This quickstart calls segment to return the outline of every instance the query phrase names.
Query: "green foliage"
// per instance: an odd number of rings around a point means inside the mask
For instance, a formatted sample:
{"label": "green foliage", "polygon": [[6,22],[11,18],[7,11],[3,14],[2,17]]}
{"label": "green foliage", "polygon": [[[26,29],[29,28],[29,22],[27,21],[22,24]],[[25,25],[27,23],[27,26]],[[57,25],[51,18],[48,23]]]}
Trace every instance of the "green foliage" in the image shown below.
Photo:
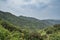
{"label": "green foliage", "polygon": [[10,32],[9,31],[5,29],[0,25],[0,40],[4,40],[9,34],[10,36]]}
{"label": "green foliage", "polygon": [[[51,26],[46,28],[48,28],[40,29],[42,26],[41,25],[45,26],[46,24],[39,21],[36,21],[38,19],[30,18],[30,17],[28,18],[28,17],[23,17],[22,15],[21,17],[17,17],[7,12],[2,12],[0,11],[0,40],[60,40],[60,24],[57,24],[51,27]],[[4,14],[7,13],[7,14]],[[5,15],[7,15],[5,16]],[[18,26],[18,25],[20,25]],[[21,26],[19,27],[19,26]],[[19,21],[20,21],[20,22]],[[41,23],[42,23],[42,24]],[[30,28],[30,29],[29,29]],[[37,29],[38,28],[38,29]]]}
{"label": "green foliage", "polygon": [[47,22],[44,22],[35,18],[22,16],[16,16],[8,12],[6,12],[0,11],[0,19],[4,19],[2,20],[7,21],[11,23],[16,26],[21,26],[19,27],[23,28],[36,29],[40,29],[51,25],[48,25],[51,23]]}
{"label": "green foliage", "polygon": [[53,26],[58,30],[60,30],[60,24],[56,24],[56,25]]}
{"label": "green foliage", "polygon": [[17,27],[12,24],[11,24],[8,22],[1,20],[0,21],[0,40],[60,40],[60,29],[59,31],[60,25],[55,25],[52,27],[50,27],[39,30],[32,31],[27,28],[28,29],[20,29],[20,27]]}
{"label": "green foliage", "polygon": [[48,39],[53,40],[60,40],[60,33],[56,34],[58,33],[55,33],[49,36],[51,37]]}
{"label": "green foliage", "polygon": [[20,36],[21,34],[20,33],[16,31],[17,32],[12,32],[8,37],[7,36],[5,40],[20,40]]}

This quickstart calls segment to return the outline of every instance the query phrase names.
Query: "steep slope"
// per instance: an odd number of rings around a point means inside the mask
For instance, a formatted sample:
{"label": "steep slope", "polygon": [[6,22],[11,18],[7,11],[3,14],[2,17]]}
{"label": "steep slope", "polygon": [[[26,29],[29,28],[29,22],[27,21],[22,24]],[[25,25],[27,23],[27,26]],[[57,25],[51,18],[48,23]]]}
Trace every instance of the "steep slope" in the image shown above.
{"label": "steep slope", "polygon": [[30,17],[23,16],[19,16],[20,18],[25,20],[35,22],[33,21],[37,22],[36,21],[41,23],[44,24],[46,25],[44,26],[49,26],[57,24],[60,24],[60,20],[48,19],[44,20],[40,20]]}
{"label": "steep slope", "polygon": [[21,28],[25,28],[34,29],[38,29],[46,27],[51,26],[54,24],[59,24],[60,22],[60,20],[40,20],[35,18],[22,16],[16,16],[8,12],[6,12],[0,11],[0,19],[2,19],[11,23],[16,26],[20,26]]}
{"label": "steep slope", "polygon": [[[39,20],[34,18],[31,18],[31,17],[24,17],[24,16],[17,17],[7,12],[6,12],[7,14],[5,14],[5,12],[2,12],[0,13],[0,40],[60,40],[60,25],[58,20],[54,21],[54,20],[48,20],[48,21],[47,20]],[[53,23],[54,24],[56,23],[57,24],[51,27],[48,27],[43,29],[35,30],[34,31],[31,31],[32,30],[26,29],[24,28],[24,29],[21,29],[22,28],[17,26],[17,23],[18,23],[17,19],[21,20],[24,25],[23,25],[23,28],[26,24],[30,24],[30,23],[34,24],[33,26],[35,25],[36,22],[40,24],[45,24],[45,26],[47,26],[49,22],[49,25],[52,25],[52,22],[55,22],[55,23]],[[13,22],[14,20],[17,21],[17,23],[15,22],[15,24],[14,24],[14,22]],[[26,26],[26,28],[28,27],[30,27],[29,25],[28,26]],[[37,29],[37,27],[35,26],[35,29]],[[10,18],[10,20],[8,20]],[[15,20],[14,18],[16,18]],[[24,23],[26,23],[25,25]],[[40,26],[39,28],[41,28]],[[19,21],[20,24],[20,21]],[[16,24],[16,27],[15,24]],[[8,17],[10,17],[8,18]],[[13,19],[13,21],[12,20]],[[36,21],[37,20],[37,21]],[[25,22],[24,22],[25,21]],[[35,23],[34,22],[35,22]],[[45,23],[46,23],[46,24]],[[13,25],[14,24],[14,25]],[[22,24],[21,24],[22,25]],[[40,25],[41,26],[41,25]],[[44,26],[44,25],[43,25]],[[32,28],[32,27],[31,27]]]}
{"label": "steep slope", "polygon": [[18,17],[8,12],[4,12],[0,11],[0,18],[6,21],[8,21],[13,24],[17,26],[19,26],[23,28],[31,28],[32,29],[39,28],[39,29],[44,27],[47,26],[46,24],[37,19],[29,17],[23,17],[25,16],[21,17],[23,16],[19,17]]}

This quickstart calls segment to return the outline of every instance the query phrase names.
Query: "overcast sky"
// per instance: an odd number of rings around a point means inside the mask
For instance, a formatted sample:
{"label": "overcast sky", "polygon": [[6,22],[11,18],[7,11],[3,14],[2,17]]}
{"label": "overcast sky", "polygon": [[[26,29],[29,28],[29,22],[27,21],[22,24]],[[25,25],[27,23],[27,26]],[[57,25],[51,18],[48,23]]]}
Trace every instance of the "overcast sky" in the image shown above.
{"label": "overcast sky", "polygon": [[60,0],[0,0],[0,10],[8,12],[10,12],[15,15],[19,16],[20,15],[32,17],[39,19],[60,19]]}

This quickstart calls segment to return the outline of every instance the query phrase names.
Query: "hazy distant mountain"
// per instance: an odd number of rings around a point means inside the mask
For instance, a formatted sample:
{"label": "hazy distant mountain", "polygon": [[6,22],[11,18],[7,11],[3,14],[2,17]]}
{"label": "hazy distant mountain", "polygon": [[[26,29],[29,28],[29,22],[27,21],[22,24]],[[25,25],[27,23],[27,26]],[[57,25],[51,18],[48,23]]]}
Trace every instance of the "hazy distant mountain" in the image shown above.
{"label": "hazy distant mountain", "polygon": [[55,24],[60,24],[60,20],[59,20],[47,19],[48,20],[43,20],[41,21],[48,22],[54,25]]}
{"label": "hazy distant mountain", "polygon": [[59,24],[60,22],[60,20],[39,20],[35,18],[22,16],[16,16],[8,12],[6,12],[0,11],[0,19],[2,19],[11,23],[17,26],[19,26],[23,28],[32,28],[30,29],[40,28],[38,29],[46,27],[51,26],[54,24]]}

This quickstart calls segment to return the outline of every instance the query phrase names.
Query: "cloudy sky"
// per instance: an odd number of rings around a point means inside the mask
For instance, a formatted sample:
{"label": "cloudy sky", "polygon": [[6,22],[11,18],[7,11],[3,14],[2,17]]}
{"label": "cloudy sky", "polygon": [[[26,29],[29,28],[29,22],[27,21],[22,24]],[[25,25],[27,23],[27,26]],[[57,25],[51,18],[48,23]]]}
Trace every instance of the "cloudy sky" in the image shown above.
{"label": "cloudy sky", "polygon": [[15,15],[19,16],[20,15],[32,17],[39,19],[60,19],[60,0],[0,0],[0,10],[8,12],[10,12]]}

